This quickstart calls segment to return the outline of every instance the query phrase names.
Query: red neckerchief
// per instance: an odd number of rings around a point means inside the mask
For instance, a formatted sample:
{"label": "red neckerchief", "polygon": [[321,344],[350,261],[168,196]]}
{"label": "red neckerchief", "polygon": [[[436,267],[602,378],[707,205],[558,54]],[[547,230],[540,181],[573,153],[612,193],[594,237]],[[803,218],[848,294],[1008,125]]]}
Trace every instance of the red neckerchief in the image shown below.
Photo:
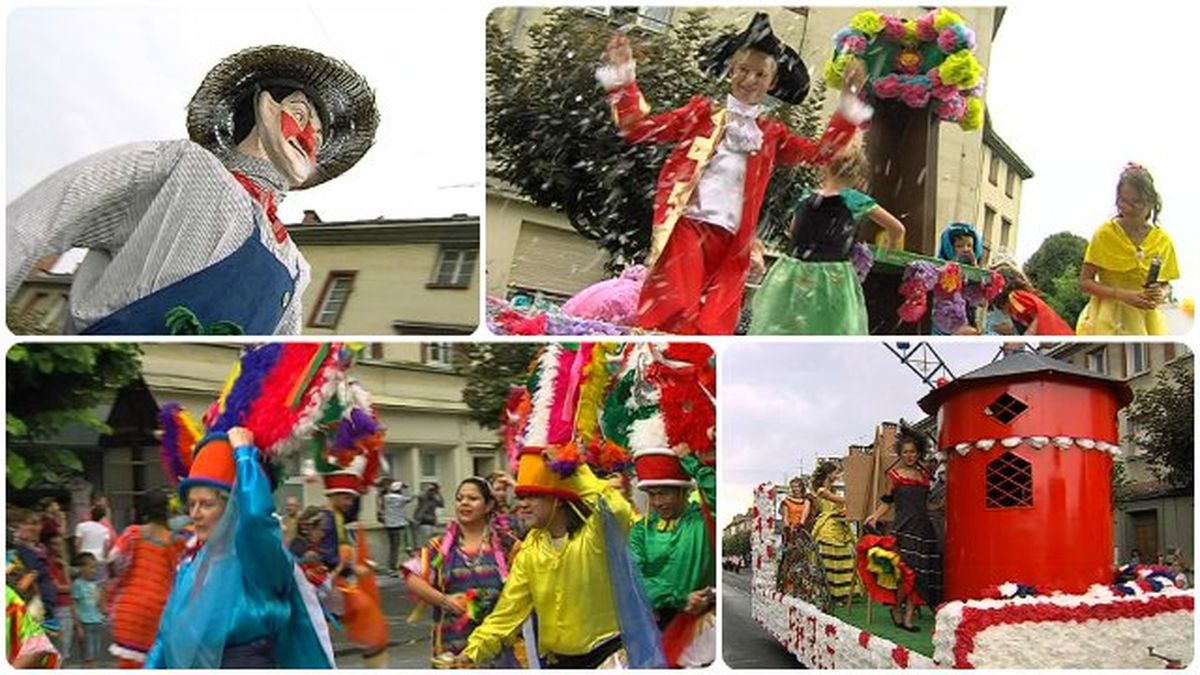
{"label": "red neckerchief", "polygon": [[288,238],[287,230],[278,217],[275,199],[273,193],[260,187],[249,177],[237,171],[231,171],[233,176],[247,192],[264,210],[271,225],[274,236],[278,243],[284,243]]}

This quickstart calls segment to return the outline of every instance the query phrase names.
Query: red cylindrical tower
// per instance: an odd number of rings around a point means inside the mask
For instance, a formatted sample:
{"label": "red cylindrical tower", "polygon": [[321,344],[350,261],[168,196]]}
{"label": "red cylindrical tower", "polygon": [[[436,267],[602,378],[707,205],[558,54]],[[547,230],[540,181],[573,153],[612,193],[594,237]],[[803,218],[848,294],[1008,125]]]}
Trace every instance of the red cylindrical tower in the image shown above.
{"label": "red cylindrical tower", "polygon": [[1112,455],[1119,443],[1117,411],[1131,401],[1132,393],[1126,384],[1032,352],[1017,352],[932,391],[919,402],[924,411],[939,416],[939,448],[948,454],[946,484],[945,600],[962,600],[981,597],[985,589],[1010,581],[1072,593],[1082,592],[1095,583],[1110,583],[1112,566]]}

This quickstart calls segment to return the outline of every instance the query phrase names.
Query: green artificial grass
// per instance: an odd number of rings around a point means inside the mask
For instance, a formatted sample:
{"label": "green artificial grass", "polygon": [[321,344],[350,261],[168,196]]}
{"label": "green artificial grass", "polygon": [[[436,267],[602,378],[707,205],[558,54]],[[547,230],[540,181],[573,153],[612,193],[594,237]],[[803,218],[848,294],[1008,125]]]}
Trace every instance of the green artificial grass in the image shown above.
{"label": "green artificial grass", "polygon": [[921,632],[910,632],[893,625],[888,605],[875,604],[872,611],[872,622],[867,624],[867,602],[863,597],[857,597],[848,612],[844,603],[835,605],[832,610],[832,614],[839,619],[884,639],[931,658],[933,654],[932,635],[934,616],[929,608],[920,608],[919,614],[914,615],[913,624],[922,629]]}

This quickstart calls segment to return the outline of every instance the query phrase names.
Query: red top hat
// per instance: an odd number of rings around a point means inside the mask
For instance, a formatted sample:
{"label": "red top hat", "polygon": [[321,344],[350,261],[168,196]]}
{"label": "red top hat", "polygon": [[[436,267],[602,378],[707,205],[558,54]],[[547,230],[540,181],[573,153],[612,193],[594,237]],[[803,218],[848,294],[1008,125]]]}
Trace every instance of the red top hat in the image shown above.
{"label": "red top hat", "polygon": [[693,482],[682,466],[679,456],[668,448],[650,448],[637,451],[634,457],[634,465],[639,489],[644,489],[652,487],[693,487]]}

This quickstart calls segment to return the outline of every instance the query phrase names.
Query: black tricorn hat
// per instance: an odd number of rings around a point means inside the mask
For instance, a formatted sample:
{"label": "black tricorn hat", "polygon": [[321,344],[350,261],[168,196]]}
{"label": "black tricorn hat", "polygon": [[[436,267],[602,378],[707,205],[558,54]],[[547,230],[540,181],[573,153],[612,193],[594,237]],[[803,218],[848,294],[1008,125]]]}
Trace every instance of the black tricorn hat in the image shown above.
{"label": "black tricorn hat", "polygon": [[288,87],[305,92],[316,107],[322,122],[324,141],[317,153],[317,169],[306,182],[291,189],[309,188],[339,175],[354,165],[372,145],[379,119],[374,94],[365,79],[344,62],[307,49],[280,45],[272,45],[245,49],[222,60],[205,77],[188,106],[187,125],[191,140],[211,150],[232,150],[240,139],[235,137],[235,115],[240,104],[256,91],[276,87]]}
{"label": "black tricorn hat", "polygon": [[749,26],[742,33],[724,35],[713,40],[702,47],[699,54],[699,66],[706,75],[722,80],[728,73],[733,55],[741,48],[748,47],[774,57],[778,64],[776,84],[767,94],[788,104],[797,104],[803,101],[809,90],[810,80],[807,68],[797,52],[782,42],[772,31],[768,15],[762,12],[755,14]]}

